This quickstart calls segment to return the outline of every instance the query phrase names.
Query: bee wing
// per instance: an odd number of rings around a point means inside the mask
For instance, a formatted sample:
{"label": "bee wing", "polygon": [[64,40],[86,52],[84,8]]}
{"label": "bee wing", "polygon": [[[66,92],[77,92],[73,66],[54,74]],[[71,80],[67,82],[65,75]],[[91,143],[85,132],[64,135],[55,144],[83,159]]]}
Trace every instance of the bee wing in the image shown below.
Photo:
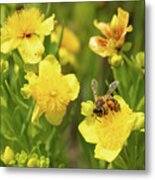
{"label": "bee wing", "polygon": [[119,81],[115,80],[117,81],[113,81],[109,86],[109,88],[106,94],[109,95],[113,93],[116,89],[118,87]]}
{"label": "bee wing", "polygon": [[97,96],[97,93],[98,83],[96,79],[93,79],[91,82],[91,86],[93,93],[95,100]]}

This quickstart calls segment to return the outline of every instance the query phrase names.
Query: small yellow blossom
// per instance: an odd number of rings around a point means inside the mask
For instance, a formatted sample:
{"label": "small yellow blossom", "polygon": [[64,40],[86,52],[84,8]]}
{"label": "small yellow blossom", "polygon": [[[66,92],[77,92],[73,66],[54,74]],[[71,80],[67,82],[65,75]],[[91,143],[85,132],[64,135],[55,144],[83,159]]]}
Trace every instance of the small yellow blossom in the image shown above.
{"label": "small yellow blossom", "polygon": [[33,168],[38,167],[39,167],[39,160],[38,159],[34,157],[35,158],[30,158],[27,163],[27,167]]}
{"label": "small yellow blossom", "polygon": [[123,44],[125,40],[125,36],[127,32],[131,32],[132,31],[132,27],[130,24],[128,27],[129,17],[129,13],[126,11],[120,8],[118,8],[118,15],[114,15],[110,23],[98,22],[96,19],[94,22],[95,27],[100,30],[103,35],[104,35],[104,38],[99,36],[95,36],[91,37],[89,42],[89,46],[91,49],[93,51],[103,57],[106,57],[111,56],[118,51],[116,50],[119,49]]}
{"label": "small yellow blossom", "polygon": [[74,74],[62,75],[61,73],[61,69],[60,65],[55,57],[51,55],[48,55],[44,60],[39,63],[39,74],[38,76],[31,72],[29,72],[26,76],[27,81],[28,79],[29,84],[27,84],[22,88],[22,92],[27,98],[31,96],[35,99],[36,103],[32,117],[32,122],[36,121],[40,115],[44,113],[46,118],[50,123],[54,125],[58,125],[61,123],[64,116],[66,112],[66,109],[69,103],[77,98],[79,91],[79,83],[75,75]]}
{"label": "small yellow blossom", "polygon": [[4,25],[1,29],[1,52],[3,53],[7,53],[17,48],[25,63],[29,63],[33,64],[39,62],[44,51],[43,41],[45,36],[49,35],[54,28],[55,22],[54,18],[56,18],[54,14],[50,17],[45,20],[44,15],[39,10],[35,8],[30,8],[32,9],[24,9],[16,11],[9,17]]}
{"label": "small yellow blossom", "polygon": [[15,159],[15,155],[13,150],[8,146],[6,146],[4,152],[1,156],[2,161],[7,165],[10,165],[14,163]]}
{"label": "small yellow blossom", "polygon": [[[70,63],[72,65],[76,67],[77,65],[75,55],[78,51],[79,53],[80,48],[80,44],[79,40],[73,31],[72,32],[69,28],[65,27],[63,31],[63,35],[61,45],[59,51],[59,53],[60,61],[62,65],[67,65],[65,64]],[[55,30],[51,35],[51,42],[55,42],[58,43],[60,36],[62,28],[61,26],[57,26]]]}
{"label": "small yellow blossom", "polygon": [[119,103],[121,107],[121,111],[119,112],[110,112],[106,115],[102,117],[97,117],[93,114],[93,110],[94,106],[92,102],[88,101],[84,103],[82,103],[82,114],[87,117],[80,123],[79,128],[78,126],[80,132],[84,138],[88,143],[92,143],[97,145],[96,146],[94,151],[95,155],[94,154],[95,158],[104,160],[110,162],[112,162],[117,156],[120,152],[125,142],[129,136],[134,127],[135,120],[136,116],[136,113],[134,113],[120,96],[114,96],[117,100]]}

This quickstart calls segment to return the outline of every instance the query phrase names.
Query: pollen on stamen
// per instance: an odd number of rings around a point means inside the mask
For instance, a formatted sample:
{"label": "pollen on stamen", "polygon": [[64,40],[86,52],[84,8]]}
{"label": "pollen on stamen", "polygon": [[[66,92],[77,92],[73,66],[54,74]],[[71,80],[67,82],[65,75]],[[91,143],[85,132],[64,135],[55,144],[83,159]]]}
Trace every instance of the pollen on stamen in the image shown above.
{"label": "pollen on stamen", "polygon": [[50,93],[51,96],[54,97],[55,97],[57,93],[55,92],[57,91],[52,90]]}

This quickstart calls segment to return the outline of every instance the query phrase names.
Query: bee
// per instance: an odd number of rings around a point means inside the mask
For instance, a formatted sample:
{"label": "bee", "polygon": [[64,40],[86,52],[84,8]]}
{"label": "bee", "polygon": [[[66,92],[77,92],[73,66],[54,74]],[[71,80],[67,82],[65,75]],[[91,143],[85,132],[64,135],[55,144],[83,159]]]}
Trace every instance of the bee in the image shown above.
{"label": "bee", "polygon": [[119,83],[119,81],[114,81],[109,85],[109,89],[108,90],[104,96],[98,96],[97,93],[98,82],[94,79],[93,78],[91,85],[93,93],[95,100],[94,104],[95,106],[93,112],[93,113],[97,115],[97,117],[103,117],[104,115],[108,115],[109,111],[113,111],[118,112],[121,110],[120,105],[116,99],[112,96],[112,94],[116,89]]}

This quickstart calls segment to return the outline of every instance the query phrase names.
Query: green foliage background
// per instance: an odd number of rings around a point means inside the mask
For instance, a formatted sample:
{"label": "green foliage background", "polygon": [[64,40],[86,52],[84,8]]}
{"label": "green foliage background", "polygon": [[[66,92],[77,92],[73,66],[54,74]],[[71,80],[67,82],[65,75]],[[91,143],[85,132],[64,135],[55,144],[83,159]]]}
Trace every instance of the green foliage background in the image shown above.
{"label": "green foliage background", "polygon": [[[1,54],[1,57],[9,62],[9,70],[5,75],[1,76],[1,122],[0,126],[1,130],[0,141],[1,154],[3,153],[5,146],[9,145],[13,149],[15,153],[19,152],[23,149],[27,154],[36,153],[50,158],[50,167],[67,168],[86,168],[121,169],[145,169],[144,154],[144,143],[145,137],[143,132],[135,131],[132,133],[127,143],[120,154],[113,163],[108,163],[104,161],[96,160],[93,155],[94,145],[86,143],[78,131],[78,124],[84,119],[80,112],[80,102],[87,100],[93,100],[93,95],[90,86],[92,78],[96,78],[99,83],[99,94],[104,94],[107,90],[109,83],[116,79],[120,81],[118,92],[126,101],[134,111],[144,111],[144,74],[136,65],[136,56],[139,51],[144,51],[145,39],[145,31],[144,26],[145,20],[144,1],[140,1],[123,1],[105,2],[81,2],[49,3],[15,4],[6,4],[1,5],[1,25],[2,27],[7,17],[16,10],[24,7],[28,8],[33,7],[39,8],[48,18],[54,12],[59,23],[71,28],[77,35],[81,43],[81,49],[76,58],[79,65],[77,69],[75,69],[69,65],[62,68],[64,73],[75,72],[80,82],[81,91],[78,99],[70,104],[68,111],[61,126],[57,127],[52,126],[42,117],[38,126],[32,125],[30,121],[34,105],[33,99],[24,100],[20,92],[20,89],[26,81],[24,79],[24,65],[17,51],[14,51],[7,55]],[[123,57],[124,63],[118,67],[111,67],[107,59],[103,59],[99,56],[93,53],[88,47],[89,38],[94,35],[100,35],[100,33],[93,25],[93,20],[97,19],[101,21],[109,22],[111,18],[117,11],[118,6],[129,12],[130,16],[130,23],[133,27],[133,31],[126,36],[126,42],[130,41],[132,45],[131,49]],[[46,53],[54,53],[53,49],[49,45],[49,36],[45,41]],[[19,65],[19,71],[16,70],[15,63]],[[2,161],[0,166],[5,166]]]}

